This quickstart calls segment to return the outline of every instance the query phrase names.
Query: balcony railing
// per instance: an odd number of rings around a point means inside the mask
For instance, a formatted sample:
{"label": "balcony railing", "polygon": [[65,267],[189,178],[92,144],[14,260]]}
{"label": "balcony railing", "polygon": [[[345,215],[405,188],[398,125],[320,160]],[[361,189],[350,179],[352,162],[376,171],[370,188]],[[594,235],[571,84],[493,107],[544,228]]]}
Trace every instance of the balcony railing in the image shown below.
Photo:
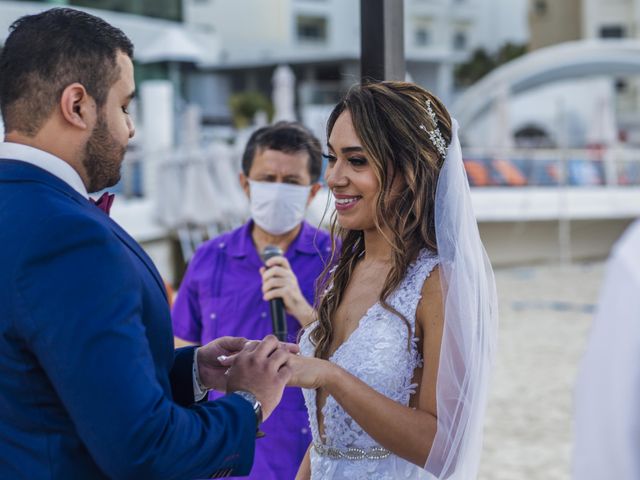
{"label": "balcony railing", "polygon": [[[617,148],[601,149],[516,149],[502,150],[468,147],[463,149],[465,168],[471,187],[547,187],[560,186],[583,187],[612,186],[640,186],[640,149]],[[239,157],[237,153],[227,153],[222,161],[215,157],[216,153],[206,146],[191,151],[177,150],[166,152],[153,152],[146,161],[144,151],[134,150],[128,151],[123,164],[121,181],[109,190],[120,194],[125,198],[144,198],[149,189],[156,190],[157,186],[148,184],[145,178],[149,162],[157,169],[159,177],[172,177],[176,183],[184,182],[184,173],[191,165],[204,164],[212,182],[224,184],[226,189],[238,189],[236,175],[239,170]]]}
{"label": "balcony railing", "polygon": [[624,148],[572,149],[512,149],[506,150],[463,148],[465,166],[470,185],[474,187],[500,186],[511,187],[540,186],[564,186],[583,187],[606,186],[640,186],[640,150]]}

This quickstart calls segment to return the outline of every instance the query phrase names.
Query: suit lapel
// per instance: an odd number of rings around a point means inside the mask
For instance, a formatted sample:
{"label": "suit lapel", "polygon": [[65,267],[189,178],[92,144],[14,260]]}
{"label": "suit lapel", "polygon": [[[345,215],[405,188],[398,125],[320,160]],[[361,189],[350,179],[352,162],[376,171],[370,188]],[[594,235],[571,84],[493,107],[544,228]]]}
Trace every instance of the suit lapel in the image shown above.
{"label": "suit lapel", "polygon": [[121,241],[139,258],[153,276],[161,290],[164,297],[168,300],[165,286],[163,281],[152,261],[137,242],[121,227],[114,221],[96,207],[97,213],[105,217],[102,221],[107,221],[110,228]]}

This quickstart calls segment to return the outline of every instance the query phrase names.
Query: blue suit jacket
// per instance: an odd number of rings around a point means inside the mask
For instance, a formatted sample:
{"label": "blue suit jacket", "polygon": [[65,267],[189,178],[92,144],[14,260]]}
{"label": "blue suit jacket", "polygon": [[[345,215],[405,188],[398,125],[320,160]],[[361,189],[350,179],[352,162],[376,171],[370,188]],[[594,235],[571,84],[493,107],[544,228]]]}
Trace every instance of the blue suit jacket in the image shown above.
{"label": "blue suit jacket", "polygon": [[41,169],[24,162],[0,159],[0,478],[23,479],[93,479],[97,478],[140,479],[204,478],[223,471],[237,475],[248,474],[252,464],[255,438],[255,418],[249,403],[235,395],[194,406],[191,375],[193,351],[189,349],[174,352],[170,316],[163,284],[151,261],[136,242],[113,221],[63,181]]}

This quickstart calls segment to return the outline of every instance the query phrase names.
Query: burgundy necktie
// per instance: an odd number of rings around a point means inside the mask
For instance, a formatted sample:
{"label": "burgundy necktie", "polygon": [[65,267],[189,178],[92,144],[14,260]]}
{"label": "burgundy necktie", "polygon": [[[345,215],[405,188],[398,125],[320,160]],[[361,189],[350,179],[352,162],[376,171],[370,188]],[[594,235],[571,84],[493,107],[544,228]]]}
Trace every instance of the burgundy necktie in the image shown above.
{"label": "burgundy necktie", "polygon": [[105,192],[97,201],[92,199],[91,200],[97,207],[103,211],[109,216],[111,206],[112,206],[115,196],[116,195]]}

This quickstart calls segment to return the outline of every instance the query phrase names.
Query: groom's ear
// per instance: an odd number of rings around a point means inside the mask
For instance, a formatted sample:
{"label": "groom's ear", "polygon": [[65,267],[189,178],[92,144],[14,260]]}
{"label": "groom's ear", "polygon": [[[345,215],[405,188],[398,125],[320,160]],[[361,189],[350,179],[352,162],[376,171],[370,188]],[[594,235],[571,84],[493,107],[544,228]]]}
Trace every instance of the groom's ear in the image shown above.
{"label": "groom's ear", "polygon": [[82,130],[87,130],[92,128],[97,114],[97,107],[95,102],[82,84],[75,82],[64,88],[61,95],[59,105],[60,113],[66,124]]}

